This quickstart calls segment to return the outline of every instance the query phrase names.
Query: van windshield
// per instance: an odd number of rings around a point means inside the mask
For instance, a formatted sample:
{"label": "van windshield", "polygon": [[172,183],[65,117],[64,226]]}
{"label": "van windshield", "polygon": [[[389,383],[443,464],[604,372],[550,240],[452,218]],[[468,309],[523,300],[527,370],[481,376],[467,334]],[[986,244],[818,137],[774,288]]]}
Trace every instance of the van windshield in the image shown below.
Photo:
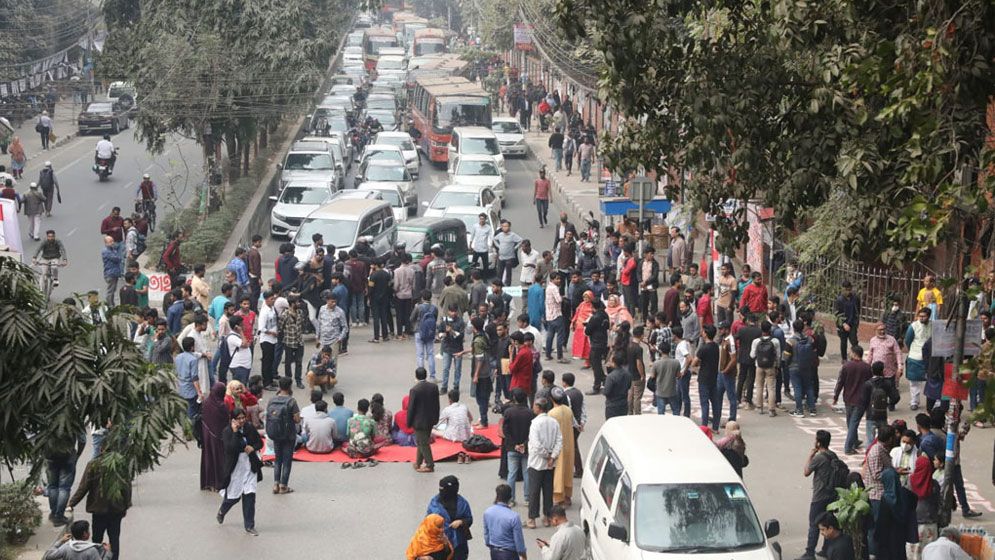
{"label": "van windshield", "polygon": [[754,509],[743,486],[737,483],[691,483],[687,484],[670,484],[640,485],[636,491],[634,533],[637,546],[644,550],[666,553],[716,553],[759,548],[765,545],[765,538]]}
{"label": "van windshield", "polygon": [[334,219],[315,219],[305,220],[302,224],[298,233],[294,239],[295,245],[304,247],[311,244],[313,234],[318,233],[322,235],[326,246],[331,245],[340,248],[353,246],[359,222],[354,220]]}
{"label": "van windshield", "polygon": [[461,150],[463,154],[484,155],[497,155],[500,153],[498,144],[496,138],[480,137],[471,137],[463,136],[461,139],[462,143]]}
{"label": "van windshield", "polygon": [[309,153],[292,153],[287,156],[284,169],[289,171],[306,170],[330,170],[335,168],[331,158],[328,154]]}

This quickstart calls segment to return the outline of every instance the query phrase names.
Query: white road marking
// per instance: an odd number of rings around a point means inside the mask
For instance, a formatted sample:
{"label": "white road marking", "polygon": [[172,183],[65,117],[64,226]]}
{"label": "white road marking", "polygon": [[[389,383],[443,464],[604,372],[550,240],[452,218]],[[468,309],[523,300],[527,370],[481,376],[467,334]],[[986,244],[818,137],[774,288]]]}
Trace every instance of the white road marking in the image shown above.
{"label": "white road marking", "polygon": [[101,205],[96,209],[99,211],[105,208],[105,207],[110,203],[105,201],[102,205]]}
{"label": "white road marking", "polygon": [[68,232],[67,237],[70,237],[80,228],[76,227],[78,228],[74,228]]}

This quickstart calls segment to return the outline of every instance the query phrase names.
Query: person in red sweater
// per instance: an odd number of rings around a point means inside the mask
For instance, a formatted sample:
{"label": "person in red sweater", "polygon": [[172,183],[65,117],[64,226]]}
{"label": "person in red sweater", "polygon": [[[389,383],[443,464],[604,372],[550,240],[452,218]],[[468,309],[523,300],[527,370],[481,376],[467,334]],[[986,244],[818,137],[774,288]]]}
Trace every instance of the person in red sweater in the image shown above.
{"label": "person in red sweater", "polygon": [[756,314],[765,313],[767,309],[768,299],[768,292],[766,287],[763,283],[762,275],[758,272],[752,272],[752,282],[744,288],[740,301],[740,306],[749,308],[752,313]]}
{"label": "person in red sweater", "polygon": [[706,282],[703,287],[703,291],[702,296],[698,298],[696,305],[696,312],[699,318],[699,321],[702,326],[709,325],[714,325],[714,317],[712,309],[712,304],[711,293],[713,288],[712,284]]}
{"label": "person in red sweater", "polygon": [[623,263],[619,275],[620,283],[626,306],[628,308],[630,315],[635,315],[638,301],[637,284],[636,274],[637,262],[633,255],[635,248],[635,243],[631,242],[627,242],[623,248]]}
{"label": "person in red sweater", "polygon": [[525,343],[525,338],[524,333],[520,332],[512,333],[510,337],[516,349],[516,353],[512,359],[509,367],[511,379],[510,384],[510,389],[520,388],[524,390],[527,394],[531,393],[532,376],[533,366],[533,352],[530,346]]}

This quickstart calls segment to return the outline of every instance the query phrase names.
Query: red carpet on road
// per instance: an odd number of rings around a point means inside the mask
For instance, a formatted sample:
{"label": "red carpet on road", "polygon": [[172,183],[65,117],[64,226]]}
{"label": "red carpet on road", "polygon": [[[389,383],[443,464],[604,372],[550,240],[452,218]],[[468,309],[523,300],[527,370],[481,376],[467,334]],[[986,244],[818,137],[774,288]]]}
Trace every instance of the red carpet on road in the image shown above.
{"label": "red carpet on road", "polygon": [[[414,463],[416,456],[416,448],[393,445],[388,445],[378,450],[371,458],[383,462],[401,462]],[[314,454],[301,447],[294,454],[294,460],[304,462],[320,462],[353,463],[362,460],[351,458],[339,448],[328,454]],[[442,439],[437,437],[431,445],[434,461],[440,461],[452,458],[465,451],[462,444]],[[490,439],[494,444],[500,448],[501,442],[499,427],[494,423],[486,428],[474,429],[474,434],[482,435]],[[465,452],[475,460],[500,458],[502,452],[498,449],[488,453],[481,453]],[[261,457],[263,461],[272,461],[275,457],[272,448],[267,441],[265,450]]]}

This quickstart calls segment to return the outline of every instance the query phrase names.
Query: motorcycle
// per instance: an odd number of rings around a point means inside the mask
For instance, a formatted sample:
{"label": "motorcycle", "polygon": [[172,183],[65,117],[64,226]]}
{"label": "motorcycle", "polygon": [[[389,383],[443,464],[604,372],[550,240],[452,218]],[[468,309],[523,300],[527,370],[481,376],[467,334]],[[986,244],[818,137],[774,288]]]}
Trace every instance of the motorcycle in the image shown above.
{"label": "motorcycle", "polygon": [[[106,180],[113,173],[112,158],[101,158],[97,157],[93,166],[92,169],[98,176],[98,180],[102,182]],[[119,151],[116,148],[114,151],[115,157]]]}

